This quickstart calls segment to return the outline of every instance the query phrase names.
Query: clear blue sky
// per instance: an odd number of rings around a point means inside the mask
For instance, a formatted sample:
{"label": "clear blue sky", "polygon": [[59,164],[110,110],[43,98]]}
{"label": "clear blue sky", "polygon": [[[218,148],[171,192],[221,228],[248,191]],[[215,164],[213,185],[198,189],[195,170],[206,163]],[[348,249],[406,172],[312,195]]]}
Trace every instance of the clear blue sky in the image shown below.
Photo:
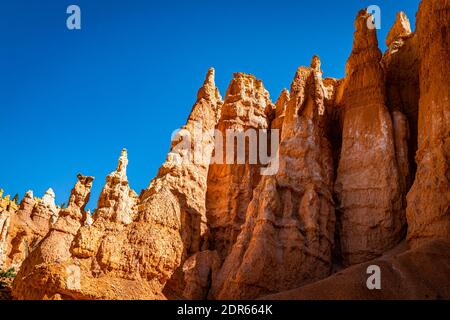
{"label": "clear blue sky", "polygon": [[[313,54],[321,56],[324,76],[342,77],[352,44],[354,18],[358,10],[372,4],[380,5],[382,15],[382,28],[379,32],[380,48],[385,51],[384,39],[399,10],[404,10],[414,26],[419,0],[354,0],[276,1],[254,0],[200,1],[76,0],[72,2],[60,0],[11,0],[2,2],[0,13],[0,188],[13,195],[17,192],[22,196],[30,188],[40,197],[49,186],[55,190],[58,203],[66,202],[78,172],[96,177],[89,207],[94,208],[107,174],[115,168],[122,147],[129,149],[128,177],[132,187],[138,192],[147,186],[166,156],[172,131],[184,124],[208,67],[216,67],[216,82],[223,96],[233,73],[239,71],[253,74],[262,80],[275,101],[283,87],[288,87],[298,66],[308,65]],[[66,7],[74,3],[81,7],[82,31],[69,31],[66,27]]]}

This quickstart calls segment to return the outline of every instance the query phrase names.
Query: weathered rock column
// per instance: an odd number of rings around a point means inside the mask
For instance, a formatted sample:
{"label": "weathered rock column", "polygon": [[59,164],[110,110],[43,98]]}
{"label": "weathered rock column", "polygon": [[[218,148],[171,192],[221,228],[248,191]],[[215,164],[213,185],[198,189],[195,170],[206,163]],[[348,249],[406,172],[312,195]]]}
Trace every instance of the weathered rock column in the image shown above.
{"label": "weathered rock column", "polygon": [[368,28],[367,20],[371,17],[366,10],[361,10],[356,17],[353,49],[347,63],[342,99],[337,103],[343,107],[343,122],[342,146],[335,187],[340,203],[341,220],[339,230],[343,262],[347,265],[363,262],[374,258],[396,245],[404,237],[405,216],[402,207],[402,195],[396,158],[392,120],[385,104],[385,87],[383,70],[380,62],[382,57],[376,36],[376,30]]}
{"label": "weathered rock column", "polygon": [[416,32],[418,38],[420,66],[419,72],[420,84],[419,116],[418,123],[418,151],[416,155],[417,167],[416,177],[412,188],[407,198],[408,241],[411,246],[416,247],[428,239],[439,239],[450,241],[450,83],[449,79],[450,71],[450,2],[446,0],[423,0],[419,9]]}
{"label": "weathered rock column", "polygon": [[325,277],[331,272],[332,259],[331,254],[335,224],[334,205],[332,197],[333,175],[333,163],[330,144],[328,138],[327,118],[325,108],[330,97],[322,81],[322,74],[318,57],[314,57],[310,68],[299,68],[291,87],[291,95],[285,111],[279,156],[280,166],[278,172],[271,176],[264,176],[255,190],[245,215],[245,222],[237,239],[218,274],[214,279],[210,297],[217,299],[253,299],[266,294],[288,290]]}
{"label": "weathered rock column", "polygon": [[[245,218],[247,208],[252,198],[253,191],[261,178],[259,160],[251,162],[249,158],[249,141],[253,141],[253,147],[257,148],[259,129],[268,129],[270,122],[265,112],[273,106],[268,92],[264,87],[262,81],[258,80],[253,76],[241,73],[235,73],[233,78],[229,85],[225,98],[220,119],[216,128],[222,134],[223,148],[221,163],[211,163],[209,170],[207,188],[206,205],[208,221],[210,228],[213,248],[217,250],[222,260],[226,257],[235,241]],[[245,163],[237,163],[237,146],[239,142],[230,139],[233,134],[242,135],[235,140],[249,139],[245,143]],[[235,159],[229,163],[227,159],[233,151]]]}

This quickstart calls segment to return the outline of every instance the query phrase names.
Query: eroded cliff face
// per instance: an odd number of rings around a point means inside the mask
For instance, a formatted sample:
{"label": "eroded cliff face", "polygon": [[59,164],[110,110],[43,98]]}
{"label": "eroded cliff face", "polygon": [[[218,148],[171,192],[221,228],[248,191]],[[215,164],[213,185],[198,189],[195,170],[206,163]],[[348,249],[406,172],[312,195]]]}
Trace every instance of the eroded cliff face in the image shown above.
{"label": "eroded cliff face", "polygon": [[437,239],[450,240],[450,83],[449,79],[450,69],[450,8],[449,1],[442,0],[422,1],[417,16],[417,23],[416,34],[420,59],[419,70],[420,91],[418,125],[418,150],[416,154],[417,170],[413,186],[407,198],[408,202],[407,214],[408,220],[408,241],[414,248],[429,239]]}
{"label": "eroded cliff face", "polygon": [[[19,207],[0,196],[0,263],[21,267],[13,287],[13,297],[20,299],[249,299],[285,292],[271,297],[331,297],[327,286],[336,287],[336,297],[403,298],[423,297],[422,293],[450,298],[449,293],[436,287],[449,277],[433,277],[433,263],[444,264],[438,269],[445,272],[450,264],[446,251],[450,241],[449,110],[449,2],[445,0],[423,0],[417,18],[417,31],[412,33],[407,16],[400,12],[386,40],[389,49],[381,55],[375,30],[368,27],[369,14],[364,9],[356,15],[353,47],[343,79],[323,78],[320,59],[314,56],[309,67],[299,67],[289,90],[284,89],[274,105],[261,81],[251,75],[236,73],[231,81],[223,102],[214,81],[214,69],[209,70],[185,126],[174,134],[168,158],[147,188],[138,196],[130,187],[126,173],[128,158],[125,148],[121,153],[116,170],[107,177],[96,209],[92,215],[85,210],[94,178],[79,175],[66,209],[56,207],[51,189],[40,201],[27,192]],[[381,263],[393,284],[417,291],[411,295],[392,292],[377,296],[365,291],[366,264]],[[276,156],[277,170],[263,175],[268,166],[249,152],[251,138],[258,148],[263,141]],[[433,288],[426,289],[414,273],[418,269],[422,278],[430,277]],[[349,284],[338,295],[341,273]],[[279,129],[279,137],[258,134]],[[334,275],[336,269],[359,264]],[[423,266],[410,262],[414,258],[422,259]],[[239,133],[247,138],[239,147]],[[397,247],[407,235],[410,249],[406,243]],[[244,157],[239,157],[237,150],[243,150]]]}
{"label": "eroded cliff face", "polygon": [[[217,129],[224,137],[222,162],[210,164],[208,178],[206,204],[209,227],[210,225],[212,247],[217,250],[222,259],[227,256],[239,233],[241,225],[244,223],[247,209],[255,189],[261,177],[260,170],[261,166],[258,161],[251,161],[248,147],[245,151],[245,163],[237,163],[237,153],[238,145],[233,140],[233,133],[240,134],[247,134],[250,138],[258,139],[259,130],[268,129],[270,122],[267,114],[274,108],[267,91],[264,87],[262,82],[253,76],[240,73],[236,73],[228,88]],[[228,140],[234,143],[227,151]],[[234,130],[232,134],[226,133],[230,130]],[[247,139],[246,146],[250,145]]]}
{"label": "eroded cliff face", "polygon": [[58,217],[60,209],[55,203],[55,194],[50,187],[41,199],[33,197],[33,191],[27,191],[19,206],[8,199],[2,199],[3,206],[0,207],[0,222],[1,240],[0,245],[2,253],[0,255],[0,268],[5,269],[11,268],[18,269],[27,256],[34,248],[46,235]]}
{"label": "eroded cliff face", "polygon": [[327,276],[331,270],[331,249],[333,244],[334,226],[334,205],[332,197],[333,169],[331,146],[327,138],[327,118],[324,111],[327,97],[322,80],[319,59],[315,57],[310,68],[299,68],[291,88],[290,98],[285,110],[279,155],[280,167],[277,175],[262,178],[245,213],[245,222],[237,239],[212,285],[211,297],[218,299],[251,299],[270,293],[289,289]]}
{"label": "eroded cliff face", "polygon": [[340,219],[339,230],[342,259],[345,266],[373,259],[397,244],[404,235],[406,221],[402,198],[401,179],[397,165],[394,132],[391,116],[385,104],[384,72],[381,63],[382,56],[378,46],[375,29],[368,28],[367,22],[370,16],[364,9],[358,15],[355,22],[355,30],[353,48],[347,63],[342,98],[337,102],[342,108],[343,127],[342,132],[342,145],[335,186],[339,202]]}

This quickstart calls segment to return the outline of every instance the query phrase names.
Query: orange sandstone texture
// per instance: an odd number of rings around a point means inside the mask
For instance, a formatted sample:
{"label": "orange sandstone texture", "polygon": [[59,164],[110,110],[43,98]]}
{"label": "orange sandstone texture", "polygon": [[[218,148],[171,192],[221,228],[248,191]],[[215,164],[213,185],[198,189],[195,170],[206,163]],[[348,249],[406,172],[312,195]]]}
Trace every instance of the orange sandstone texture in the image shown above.
{"label": "orange sandstone texture", "polygon": [[425,0],[421,3],[417,17],[417,25],[416,32],[420,62],[419,72],[420,90],[418,125],[418,150],[416,156],[417,172],[413,186],[407,198],[408,204],[407,210],[408,224],[408,241],[414,248],[427,239],[441,239],[450,241],[450,83],[449,79],[450,71],[450,4],[448,0]]}
{"label": "orange sandstone texture", "polygon": [[385,72],[386,100],[386,104],[392,116],[394,131],[397,159],[403,196],[404,207],[406,207],[406,192],[410,189],[416,169],[415,160],[415,156],[417,149],[417,125],[419,94],[419,76],[418,72],[419,60],[417,41],[417,35],[411,32],[409,21],[404,12],[397,13],[396,21],[390,31],[386,42],[388,46],[388,50],[383,55],[382,62]]}
{"label": "orange sandstone texture", "polygon": [[343,95],[338,103],[342,108],[343,127],[342,132],[342,146],[335,187],[339,202],[340,217],[339,232],[342,258],[345,266],[369,260],[378,256],[398,243],[404,235],[406,221],[402,199],[401,179],[397,165],[393,125],[391,117],[385,104],[384,72],[381,63],[382,56],[378,46],[375,29],[368,28],[367,20],[371,16],[363,9],[358,14],[356,20],[353,48],[346,67],[346,76],[343,84]]}
{"label": "orange sandstone texture", "polygon": [[245,215],[245,222],[237,239],[225,261],[223,266],[213,283],[211,297],[218,299],[252,299],[268,293],[281,291],[323,278],[331,273],[331,249],[333,244],[334,226],[334,205],[332,197],[333,169],[331,146],[327,138],[327,118],[324,112],[328,97],[324,89],[318,57],[314,57],[311,68],[299,68],[292,85],[290,99],[287,104],[279,153],[280,168],[277,175],[263,177],[254,193]]}

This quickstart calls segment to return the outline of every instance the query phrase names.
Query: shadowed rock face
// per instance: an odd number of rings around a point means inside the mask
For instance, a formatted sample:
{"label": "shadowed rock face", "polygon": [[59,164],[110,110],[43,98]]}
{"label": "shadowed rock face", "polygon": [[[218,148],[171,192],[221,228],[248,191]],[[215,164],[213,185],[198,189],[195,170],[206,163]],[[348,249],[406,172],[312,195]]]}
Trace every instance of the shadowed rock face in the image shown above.
{"label": "shadowed rock face", "polygon": [[[84,209],[89,197],[92,178],[79,176],[79,181],[72,191],[67,209],[61,210],[59,218],[49,233],[23,265],[14,283],[13,294],[18,299],[163,299],[162,291],[167,282],[178,275],[184,261],[191,254],[199,251],[207,239],[205,211],[205,199],[208,164],[185,161],[188,156],[185,148],[178,148],[175,142],[157,176],[138,199],[130,188],[126,177],[127,153],[123,150],[118,162],[118,168],[108,176],[100,197],[98,207],[91,222]],[[199,123],[204,131],[211,129],[216,125],[222,101],[214,82],[214,70],[210,69],[204,84],[199,91],[197,101],[183,130],[194,134],[195,125]],[[212,153],[212,139],[202,140],[202,147]],[[184,283],[179,283],[174,292],[184,289]]]}
{"label": "shadowed rock face", "polygon": [[[412,33],[410,28],[409,21],[404,12],[397,13],[396,21],[390,31],[386,42],[388,46],[388,50],[383,54],[382,64],[385,70],[386,104],[392,115],[395,135],[397,157],[399,168],[400,177],[404,195],[410,189],[416,171],[415,156],[417,149],[418,104],[420,92],[419,85],[419,55],[418,50],[417,35]],[[402,202],[406,203],[405,196]],[[406,154],[407,159],[403,158]]]}
{"label": "shadowed rock face", "polygon": [[[0,266],[21,267],[13,285],[13,296],[18,299],[251,299],[266,296],[277,299],[294,298],[390,299],[395,298],[450,298],[449,287],[450,199],[449,80],[449,2],[445,0],[423,0],[417,18],[417,31],[412,33],[406,14],[400,13],[386,40],[389,49],[381,55],[375,30],[368,28],[369,15],[364,9],[357,14],[352,52],[347,62],[345,79],[322,78],[321,60],[315,55],[309,67],[299,67],[289,90],[284,89],[274,105],[261,81],[251,75],[236,73],[231,81],[223,102],[214,82],[214,69],[209,70],[186,123],[173,137],[167,159],[147,188],[138,196],[130,187],[126,173],[129,155],[123,149],[116,168],[107,178],[94,213],[85,210],[94,178],[79,175],[66,208],[57,208],[51,188],[40,200],[27,193],[19,207],[0,194]],[[231,129],[243,132],[252,128],[261,142],[258,133],[268,129],[280,129],[279,148],[271,151],[277,154],[277,170],[273,174],[263,175],[264,163],[251,161],[247,141],[244,163],[236,163],[238,143],[233,143],[234,161],[227,163],[226,132]],[[390,284],[381,294],[366,289],[367,265],[379,264]],[[220,144],[211,132],[214,128],[223,135]],[[222,153],[222,163],[215,163]]]}
{"label": "shadowed rock face", "polygon": [[[11,201],[6,205],[0,208],[0,267],[3,269],[13,268],[18,269],[27,256],[34,248],[46,235],[58,217],[60,209],[55,203],[55,195],[51,187],[45,194],[42,199],[34,198],[32,191],[28,191],[18,207]],[[2,199],[3,205],[8,202]]]}
{"label": "shadowed rock face", "polygon": [[105,185],[100,196],[98,203],[98,207],[95,213],[94,219],[102,218],[106,220],[110,220],[127,225],[131,223],[136,218],[137,210],[138,196],[129,186],[126,174],[126,170],[128,163],[127,150],[123,149],[120,157],[118,161],[118,166],[116,170],[107,176]]}
{"label": "shadowed rock face", "polygon": [[422,1],[417,17],[417,23],[416,34],[420,59],[419,75],[420,83],[419,115],[418,120],[418,150],[416,155],[417,171],[413,186],[407,198],[408,202],[407,214],[408,220],[408,239],[410,244],[415,247],[427,239],[437,239],[450,240],[450,83],[448,76],[450,72],[450,8],[449,1],[442,0]]}

